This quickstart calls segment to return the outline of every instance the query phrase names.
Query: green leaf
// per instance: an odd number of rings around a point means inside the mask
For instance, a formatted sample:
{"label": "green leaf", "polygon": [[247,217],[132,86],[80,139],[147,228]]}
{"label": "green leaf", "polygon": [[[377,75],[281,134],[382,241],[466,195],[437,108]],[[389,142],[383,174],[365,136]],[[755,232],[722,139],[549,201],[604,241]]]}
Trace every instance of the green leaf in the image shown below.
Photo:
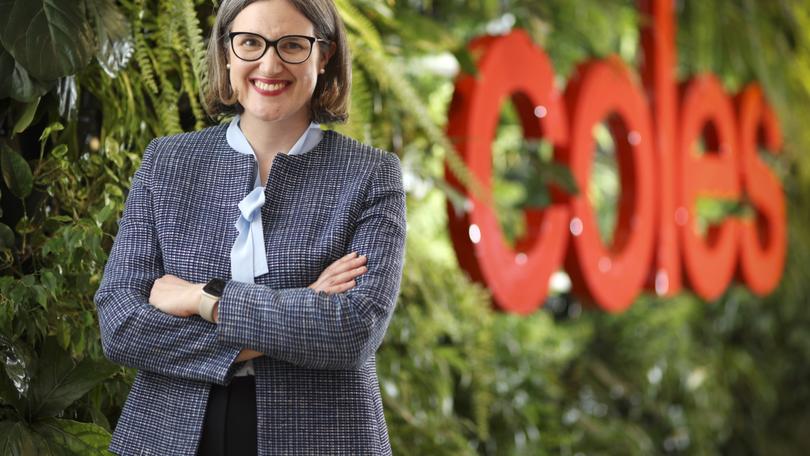
{"label": "green leaf", "polygon": [[34,425],[35,431],[46,438],[50,442],[67,454],[84,455],[110,455],[107,449],[109,445],[111,437],[110,433],[96,424],[60,419],[47,419]]}
{"label": "green leaf", "polygon": [[65,158],[69,150],[67,145],[65,144],[59,144],[51,151],[51,155],[55,158],[61,160]]}
{"label": "green leaf", "polygon": [[52,271],[48,270],[43,270],[41,274],[40,280],[42,284],[46,289],[52,293],[56,293],[59,286],[59,282],[56,275]]}
{"label": "green leaf", "polygon": [[104,71],[111,77],[115,77],[119,71],[127,65],[134,51],[134,43],[129,22],[112,0],[91,0],[86,3],[94,24],[96,37],[99,44],[96,54],[96,58]]}
{"label": "green leaf", "polygon": [[111,363],[104,361],[96,361],[86,358],[76,365],[69,354],[59,347],[58,342],[53,338],[47,338],[38,363],[38,369],[31,382],[29,396],[31,403],[31,417],[50,417],[56,415],[85,394],[91,389],[114,373],[116,369]]}
{"label": "green leaf", "polygon": [[54,122],[46,127],[43,131],[39,138],[39,142],[44,142],[52,133],[64,130],[64,126],[59,122]]}
{"label": "green leaf", "polygon": [[41,98],[37,97],[36,99],[26,105],[25,109],[20,117],[15,124],[13,130],[14,134],[23,132],[31,123],[37,110]]}
{"label": "green leaf", "polygon": [[8,404],[15,408],[19,414],[23,414],[26,410],[25,396],[29,386],[28,367],[28,363],[19,345],[14,343],[4,335],[0,335],[0,355],[4,364],[4,368],[2,373],[0,373],[0,397]]}
{"label": "green leaf", "polygon": [[41,80],[55,80],[61,77],[74,74],[89,63],[94,49],[93,39],[83,9],[83,1],[35,0],[15,1],[12,8],[6,7],[10,2],[6,0],[4,11],[9,11],[7,21],[0,37],[4,45],[19,63],[34,77]]}
{"label": "green leaf", "polygon": [[28,164],[20,154],[3,143],[0,147],[0,164],[4,181],[13,194],[21,198],[27,197],[31,192],[33,185],[33,179],[31,170]]}
{"label": "green leaf", "polygon": [[18,456],[39,455],[36,444],[29,428],[22,421],[2,421],[0,424],[0,454],[10,456]]}
{"label": "green leaf", "polygon": [[[4,403],[13,407],[16,411],[18,415],[22,416],[25,412],[27,408],[26,400],[18,391],[11,380],[4,371],[3,373],[0,373],[0,398]],[[7,454],[1,451],[0,451],[0,454]]]}
{"label": "green leaf", "polygon": [[0,250],[7,249],[14,250],[15,246],[15,238],[13,230],[7,225],[3,223],[0,223]]}
{"label": "green leaf", "polygon": [[54,82],[46,82],[36,81],[31,78],[26,70],[20,63],[15,61],[11,81],[11,87],[10,96],[14,99],[21,102],[29,102],[45,94],[53,86]]}
{"label": "green leaf", "polygon": [[101,227],[103,223],[109,219],[111,215],[115,213],[117,209],[115,203],[111,202],[105,206],[96,214],[95,219],[98,226]]}
{"label": "green leaf", "polygon": [[[8,12],[12,10],[15,0],[0,0],[0,11]],[[10,17],[6,14],[0,16],[0,30],[4,30],[9,22]]]}
{"label": "green leaf", "polygon": [[11,97],[12,89],[12,79],[16,64],[14,58],[0,45],[0,99]]}

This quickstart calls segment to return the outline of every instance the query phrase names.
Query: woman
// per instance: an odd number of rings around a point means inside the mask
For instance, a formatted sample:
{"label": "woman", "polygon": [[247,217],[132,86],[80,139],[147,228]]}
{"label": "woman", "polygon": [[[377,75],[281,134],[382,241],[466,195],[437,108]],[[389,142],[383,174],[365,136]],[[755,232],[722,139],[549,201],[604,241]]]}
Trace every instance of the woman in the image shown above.
{"label": "woman", "polygon": [[402,271],[405,233],[405,201],[398,158],[317,126],[319,122],[345,121],[350,78],[350,63],[344,29],[331,0],[223,0],[208,47],[209,87],[206,99],[211,114],[238,113],[230,124],[151,141],[133,181],[117,236],[96,298],[105,353],[110,360],[139,370],[109,447],[118,454],[192,455],[197,454],[389,454],[390,448],[375,368],[375,354],[394,309]]}

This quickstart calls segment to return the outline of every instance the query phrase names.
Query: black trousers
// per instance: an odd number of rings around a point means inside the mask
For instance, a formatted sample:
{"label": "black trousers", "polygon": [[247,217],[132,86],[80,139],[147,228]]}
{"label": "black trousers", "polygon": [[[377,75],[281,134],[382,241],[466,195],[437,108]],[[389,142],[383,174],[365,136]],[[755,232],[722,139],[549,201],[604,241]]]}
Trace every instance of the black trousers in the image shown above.
{"label": "black trousers", "polygon": [[257,454],[257,422],[255,376],[244,377],[234,377],[228,386],[213,385],[210,392],[202,434],[197,456],[248,456]]}

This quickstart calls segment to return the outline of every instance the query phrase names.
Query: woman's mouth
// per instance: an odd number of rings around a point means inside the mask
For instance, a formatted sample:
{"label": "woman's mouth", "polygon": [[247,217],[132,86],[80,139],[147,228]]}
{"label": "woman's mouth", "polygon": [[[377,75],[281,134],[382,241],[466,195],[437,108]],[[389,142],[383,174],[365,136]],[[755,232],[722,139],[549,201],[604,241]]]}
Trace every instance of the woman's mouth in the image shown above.
{"label": "woman's mouth", "polygon": [[277,95],[284,91],[284,90],[291,82],[280,80],[267,81],[255,80],[255,79],[251,81],[253,86],[260,94],[265,95]]}

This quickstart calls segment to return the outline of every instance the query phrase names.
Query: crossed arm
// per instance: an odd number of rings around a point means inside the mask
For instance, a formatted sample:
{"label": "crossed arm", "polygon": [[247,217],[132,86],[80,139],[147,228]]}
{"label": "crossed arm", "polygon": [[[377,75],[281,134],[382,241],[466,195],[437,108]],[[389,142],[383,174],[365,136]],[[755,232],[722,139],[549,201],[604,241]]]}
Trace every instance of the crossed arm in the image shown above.
{"label": "crossed arm", "polygon": [[[190,317],[199,314],[199,305],[204,284],[194,284],[173,275],[168,274],[156,279],[150,291],[149,303],[158,309],[165,313],[179,317]],[[350,290],[357,284],[355,279],[367,271],[366,263],[368,257],[352,252],[335,261],[324,270],[316,281],[307,287],[315,291],[330,294],[342,293]],[[240,362],[262,356],[261,352],[246,348],[241,350],[234,362]],[[218,303],[214,309],[214,320],[218,323]]]}

